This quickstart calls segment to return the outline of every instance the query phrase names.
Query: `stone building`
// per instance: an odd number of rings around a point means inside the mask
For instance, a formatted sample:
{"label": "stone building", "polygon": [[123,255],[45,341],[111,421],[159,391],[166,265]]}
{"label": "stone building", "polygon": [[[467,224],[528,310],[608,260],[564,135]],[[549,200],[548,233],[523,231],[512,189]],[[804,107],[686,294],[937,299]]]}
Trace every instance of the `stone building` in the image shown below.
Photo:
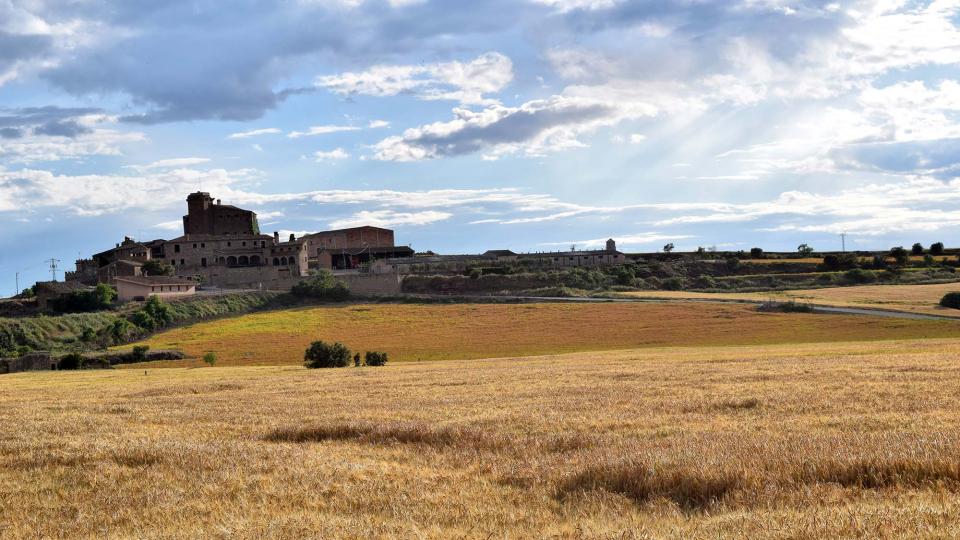
{"label": "stone building", "polygon": [[115,281],[119,300],[124,302],[133,300],[142,301],[151,296],[157,296],[163,298],[179,297],[192,295],[196,293],[196,282],[188,279],[164,276],[144,276],[140,277],[117,277]]}
{"label": "stone building", "polygon": [[128,237],[110,249],[77,261],[77,270],[67,277],[83,282],[116,284],[119,278],[145,278],[144,265],[149,261],[156,260],[173,266],[175,277],[194,280],[202,285],[225,288],[286,289],[308,274],[311,267],[344,270],[363,268],[373,261],[390,257],[413,256],[413,250],[405,246],[395,247],[393,230],[368,226],[321,232],[297,238],[293,235],[282,241],[278,232],[271,235],[260,234],[256,213],[216,201],[207,192],[195,192],[186,197],[188,214],[183,217],[184,235],[168,240],[162,239],[140,242]]}
{"label": "stone building", "polygon": [[307,243],[308,260],[311,268],[324,268],[334,270],[346,270],[362,268],[377,260],[413,256],[413,250],[407,246],[395,246],[394,232],[388,229],[370,226],[359,227],[327,231],[306,235],[302,238]]}

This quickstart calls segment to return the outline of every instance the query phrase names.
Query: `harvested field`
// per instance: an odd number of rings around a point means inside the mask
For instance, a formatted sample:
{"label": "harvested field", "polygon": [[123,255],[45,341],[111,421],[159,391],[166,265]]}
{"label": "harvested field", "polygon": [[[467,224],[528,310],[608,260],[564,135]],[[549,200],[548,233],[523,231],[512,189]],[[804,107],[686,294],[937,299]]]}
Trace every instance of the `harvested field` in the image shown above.
{"label": "harvested field", "polygon": [[3,537],[288,538],[313,537],[534,538],[689,538],[956,537],[960,531],[960,339],[914,341],[653,349],[515,359],[409,363],[384,367],[309,371],[295,366],[25,373],[5,376],[0,397],[0,529]]}
{"label": "harvested field", "polygon": [[189,361],[157,362],[153,366],[203,365],[199,359],[207,350],[216,353],[219,365],[273,365],[302,363],[304,350],[312,340],[341,341],[353,350],[387,351],[392,361],[438,360],[526,356],[596,350],[608,350],[663,346],[731,345],[950,337],[958,335],[960,325],[952,321],[900,320],[857,316],[760,313],[752,306],[678,303],[652,304],[630,303],[583,304],[540,303],[536,304],[389,304],[326,306],[251,314],[229,319],[206,322],[161,333],[144,342],[154,349],[181,349],[194,359]]}
{"label": "harvested field", "polygon": [[960,282],[922,285],[870,285],[748,293],[703,293],[679,291],[648,291],[620,293],[621,296],[640,298],[675,299],[710,299],[764,301],[769,299],[786,300],[830,306],[883,309],[960,318],[960,310],[948,309],[939,306],[939,301],[947,292],[960,291]]}

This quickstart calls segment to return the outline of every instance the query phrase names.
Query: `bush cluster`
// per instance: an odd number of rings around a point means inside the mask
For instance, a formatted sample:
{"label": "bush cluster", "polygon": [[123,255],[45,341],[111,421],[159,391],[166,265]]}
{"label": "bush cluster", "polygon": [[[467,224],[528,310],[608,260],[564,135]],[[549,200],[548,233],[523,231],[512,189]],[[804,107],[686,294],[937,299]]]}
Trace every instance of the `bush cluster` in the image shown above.
{"label": "bush cluster", "polygon": [[960,292],[949,292],[942,297],[940,301],[940,306],[948,308],[956,309],[960,309]]}
{"label": "bush cluster", "polygon": [[325,269],[319,271],[311,277],[296,284],[291,289],[291,294],[296,297],[303,298],[312,298],[339,301],[344,301],[348,299],[350,295],[348,286],[342,280],[336,280],[332,273]]}
{"label": "bush cluster", "polygon": [[[360,366],[360,355],[351,356],[351,350],[341,343],[337,342],[331,344],[323,341],[315,341],[306,349],[304,359],[305,367],[312,369],[346,367],[350,365],[352,359],[355,366]],[[384,366],[388,360],[387,352],[367,351],[364,358],[366,366]]]}
{"label": "bush cluster", "polygon": [[93,290],[85,291],[73,291],[69,293],[50,300],[49,305],[53,310],[62,313],[70,313],[89,312],[109,309],[113,304],[117,295],[116,291],[108,285],[104,284],[98,284]]}

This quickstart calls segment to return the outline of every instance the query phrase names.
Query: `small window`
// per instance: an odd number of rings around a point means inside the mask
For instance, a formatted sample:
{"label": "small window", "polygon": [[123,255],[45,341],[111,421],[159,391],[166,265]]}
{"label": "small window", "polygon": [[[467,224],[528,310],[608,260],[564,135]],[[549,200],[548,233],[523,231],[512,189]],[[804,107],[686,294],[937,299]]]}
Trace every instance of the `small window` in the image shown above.
{"label": "small window", "polygon": [[175,253],[179,253],[180,251],[180,246],[179,244],[175,244],[174,247],[174,251]]}
{"label": "small window", "polygon": [[183,259],[181,259],[180,262],[181,265],[184,265],[185,264],[185,260]]}
{"label": "small window", "polygon": [[230,247],[231,246],[231,242],[228,241],[227,243],[227,247]]}
{"label": "small window", "polygon": [[243,241],[242,243],[242,247],[246,247],[246,241]]}
{"label": "small window", "polygon": [[198,247],[196,243],[194,243],[192,247],[194,248],[192,249],[197,249],[197,247]]}
{"label": "small window", "polygon": [[205,248],[205,243],[201,243],[200,246],[201,248]]}
{"label": "small window", "polygon": [[202,267],[206,267],[207,265],[207,259],[205,258],[201,258],[201,265]]}

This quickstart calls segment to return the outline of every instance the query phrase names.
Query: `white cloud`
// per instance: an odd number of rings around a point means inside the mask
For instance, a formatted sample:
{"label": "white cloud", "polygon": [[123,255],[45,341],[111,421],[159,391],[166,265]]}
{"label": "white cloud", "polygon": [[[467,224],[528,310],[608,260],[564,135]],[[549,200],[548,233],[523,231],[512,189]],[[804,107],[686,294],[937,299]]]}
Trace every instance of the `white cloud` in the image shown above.
{"label": "white cloud", "polygon": [[153,228],[172,231],[177,231],[182,229],[183,225],[182,219],[178,220],[174,220],[157,223]]}
{"label": "white cloud", "polygon": [[281,133],[281,130],[277,128],[259,128],[261,129],[256,129],[233,133],[227,136],[228,139],[241,139],[271,134],[277,134]]}
{"label": "white cloud", "polygon": [[146,142],[148,138],[141,132],[123,132],[107,129],[96,129],[75,137],[49,136],[32,136],[12,140],[0,139],[0,159],[12,163],[30,163],[44,161],[53,161],[82,158],[88,156],[116,156],[122,154],[121,145]]}
{"label": "white cloud", "polygon": [[608,9],[616,5],[619,0],[532,0],[534,3],[548,6],[562,12],[566,12],[579,9],[590,10]]}
{"label": "white cloud", "polygon": [[308,136],[313,136],[329,134],[341,132],[357,131],[361,128],[353,126],[325,125],[321,125],[319,126],[313,126],[304,131],[293,131],[286,135],[290,138],[298,138]]}
{"label": "white cloud", "polygon": [[337,75],[317,77],[315,85],[343,95],[395,96],[402,94],[410,94],[425,100],[452,100],[467,104],[490,104],[496,102],[483,96],[502,90],[513,79],[513,66],[510,58],[495,52],[488,52],[469,62],[453,62],[414,65],[376,65],[363,72],[348,72]]}
{"label": "white cloud", "polygon": [[178,158],[155,161],[146,165],[138,166],[128,166],[131,168],[146,171],[157,169],[164,169],[189,167],[206,163],[212,161],[208,158],[192,157],[186,158]]}
{"label": "white cloud", "polygon": [[369,211],[365,210],[356,213],[349,217],[330,222],[329,227],[336,229],[367,225],[381,227],[386,227],[408,225],[425,225],[449,219],[453,214],[445,212],[431,210],[415,212],[398,212],[391,210],[383,210]]}
{"label": "white cloud", "polygon": [[657,115],[660,109],[655,104],[637,101],[625,102],[586,96],[554,96],[548,99],[530,101],[518,107],[492,106],[481,111],[459,108],[454,110],[455,119],[449,122],[439,122],[407,130],[401,135],[386,138],[375,145],[375,158],[380,160],[399,161],[414,161],[484,152],[487,159],[506,154],[520,154],[536,156],[567,149],[584,147],[578,136],[591,132],[599,127],[613,125],[625,119]]}
{"label": "white cloud", "polygon": [[373,129],[386,128],[390,126],[390,122],[382,120],[373,120],[368,123],[368,128]]}
{"label": "white cloud", "polygon": [[335,161],[348,159],[351,155],[342,148],[337,148],[329,151],[318,151],[314,153],[314,157],[317,162],[328,161],[332,160]]}

